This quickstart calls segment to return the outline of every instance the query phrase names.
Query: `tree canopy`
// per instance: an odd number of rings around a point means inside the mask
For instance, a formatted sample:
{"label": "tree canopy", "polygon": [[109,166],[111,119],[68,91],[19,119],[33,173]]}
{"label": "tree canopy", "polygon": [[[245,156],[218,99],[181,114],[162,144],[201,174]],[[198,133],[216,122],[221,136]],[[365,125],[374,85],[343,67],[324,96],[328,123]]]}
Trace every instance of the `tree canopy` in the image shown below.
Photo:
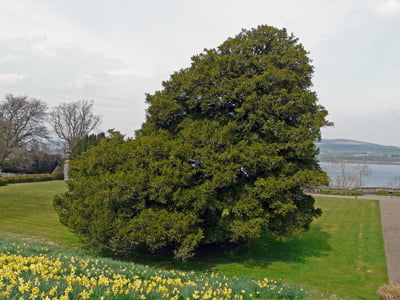
{"label": "tree canopy", "polygon": [[104,138],[105,138],[105,134],[106,133],[102,132],[98,134],[94,134],[86,135],[79,139],[74,146],[71,151],[71,157],[73,158],[81,154],[86,151],[92,146],[99,144],[100,140]]}
{"label": "tree canopy", "polygon": [[133,140],[125,141],[120,134],[114,132],[111,138],[104,139],[71,162],[69,191],[55,198],[54,203],[62,221],[96,249],[127,253],[141,246],[156,250],[162,248],[171,249],[176,257],[185,259],[193,255],[198,247],[205,244],[246,241],[270,230],[278,238],[285,239],[309,228],[313,219],[322,213],[314,205],[314,199],[303,192],[303,188],[327,183],[326,174],[321,171],[316,158],[317,150],[313,142],[320,139],[320,128],[330,124],[326,119],[327,112],[318,102],[316,94],[311,90],[313,69],[306,51],[294,36],[270,26],[260,26],[255,29],[245,30],[214,49],[207,49],[192,58],[191,66],[174,73],[163,85],[163,89],[147,96],[148,108],[146,121]]}
{"label": "tree canopy", "polygon": [[19,152],[28,148],[36,146],[40,142],[48,139],[48,135],[49,133],[44,123],[45,122],[47,106],[43,101],[33,98],[30,99],[26,96],[15,96],[11,94],[5,96],[5,100],[0,105],[0,168],[4,167],[4,162],[19,155]]}
{"label": "tree canopy", "polygon": [[53,109],[50,113],[50,118],[49,120],[52,127],[57,136],[65,143],[66,150],[71,151],[78,141],[93,130],[100,124],[101,120],[100,116],[94,114],[93,109],[93,101],[85,100],[80,100],[68,103],[62,103],[55,107]]}

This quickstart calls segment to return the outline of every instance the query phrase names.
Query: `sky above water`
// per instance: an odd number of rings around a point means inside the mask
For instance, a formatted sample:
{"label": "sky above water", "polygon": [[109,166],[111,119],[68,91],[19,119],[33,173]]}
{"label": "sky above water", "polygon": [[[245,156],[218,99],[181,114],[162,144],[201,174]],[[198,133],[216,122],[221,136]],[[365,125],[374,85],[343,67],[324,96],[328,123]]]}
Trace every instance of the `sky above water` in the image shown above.
{"label": "sky above water", "polygon": [[115,129],[131,137],[145,119],[145,94],[161,90],[161,82],[168,79],[173,72],[190,65],[190,58],[208,48],[216,47],[229,37],[235,36],[242,28],[249,29],[265,24],[286,29],[297,37],[307,50],[315,68],[313,83],[320,102],[329,112],[329,120],[334,122],[336,126],[322,130],[322,138],[344,138],[400,146],[400,106],[399,102],[400,72],[400,0],[245,0],[205,0],[201,1],[185,0],[135,0],[0,0],[0,100],[7,94],[26,95],[43,100],[51,107],[60,103],[84,99],[93,99],[95,112],[101,115],[103,120],[100,130]]}

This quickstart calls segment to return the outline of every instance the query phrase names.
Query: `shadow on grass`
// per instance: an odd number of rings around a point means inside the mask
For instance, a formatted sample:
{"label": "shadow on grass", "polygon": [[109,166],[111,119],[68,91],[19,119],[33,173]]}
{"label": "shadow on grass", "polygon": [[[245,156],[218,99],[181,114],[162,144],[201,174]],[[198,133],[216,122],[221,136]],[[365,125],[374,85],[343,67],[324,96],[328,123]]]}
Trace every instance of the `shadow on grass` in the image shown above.
{"label": "shadow on grass", "polygon": [[236,263],[251,267],[256,266],[261,267],[265,267],[272,263],[277,261],[286,262],[305,262],[307,257],[321,257],[327,254],[331,249],[329,242],[330,236],[327,232],[323,231],[319,225],[314,225],[310,231],[302,234],[300,238],[293,239],[287,242],[282,242],[278,241],[270,234],[266,234],[259,238],[253,240],[248,244],[231,244],[219,246],[211,245],[205,246],[200,249],[194,258],[184,263],[180,261],[161,254],[150,254],[142,251],[132,256],[127,260],[140,264],[155,266],[160,268],[173,269],[203,271],[212,271],[216,265],[227,263]]}

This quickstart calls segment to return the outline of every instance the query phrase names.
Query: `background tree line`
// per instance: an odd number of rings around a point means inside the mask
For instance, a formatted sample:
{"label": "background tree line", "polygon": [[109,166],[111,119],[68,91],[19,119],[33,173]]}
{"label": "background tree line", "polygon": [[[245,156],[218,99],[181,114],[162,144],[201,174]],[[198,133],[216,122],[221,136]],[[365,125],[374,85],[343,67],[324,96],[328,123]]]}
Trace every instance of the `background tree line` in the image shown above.
{"label": "background tree line", "polygon": [[15,96],[9,93],[0,104],[0,170],[4,172],[33,174],[36,173],[51,173],[57,165],[62,166],[65,153],[70,153],[81,138],[86,136],[99,125],[101,118],[93,113],[93,101],[83,100],[67,103],[62,103],[50,109],[46,103],[41,100],[24,96]]}

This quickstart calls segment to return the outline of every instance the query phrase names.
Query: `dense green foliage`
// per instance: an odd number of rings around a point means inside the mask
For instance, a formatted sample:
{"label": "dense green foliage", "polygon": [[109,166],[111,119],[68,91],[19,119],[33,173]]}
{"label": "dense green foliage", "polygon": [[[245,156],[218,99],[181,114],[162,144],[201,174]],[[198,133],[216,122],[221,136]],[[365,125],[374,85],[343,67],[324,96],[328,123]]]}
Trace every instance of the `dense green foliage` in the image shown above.
{"label": "dense green foliage", "polygon": [[103,133],[86,135],[80,139],[78,141],[72,149],[71,153],[71,157],[74,158],[82,153],[86,151],[92,146],[98,145],[101,139],[105,138],[105,132],[101,132]]}
{"label": "dense green foliage", "polygon": [[320,139],[320,127],[330,124],[325,120],[327,112],[317,101],[317,97],[311,89],[312,66],[305,50],[295,37],[288,35],[286,31],[267,26],[261,26],[252,30],[244,30],[234,38],[230,38],[217,48],[208,50],[192,58],[192,65],[173,74],[169,80],[163,83],[163,90],[147,95],[148,108],[147,119],[134,140],[125,141],[121,135],[115,134],[108,140],[104,139],[71,162],[69,188],[68,192],[55,198],[54,204],[62,222],[78,234],[95,249],[127,253],[142,245],[154,250],[162,248],[172,249],[176,257],[187,259],[203,244],[247,241],[262,234],[266,229],[282,240],[297,235],[300,231],[308,230],[313,219],[322,213],[314,207],[314,198],[303,193],[302,188],[327,184],[326,174],[321,171],[316,158],[317,151],[313,142]]}

